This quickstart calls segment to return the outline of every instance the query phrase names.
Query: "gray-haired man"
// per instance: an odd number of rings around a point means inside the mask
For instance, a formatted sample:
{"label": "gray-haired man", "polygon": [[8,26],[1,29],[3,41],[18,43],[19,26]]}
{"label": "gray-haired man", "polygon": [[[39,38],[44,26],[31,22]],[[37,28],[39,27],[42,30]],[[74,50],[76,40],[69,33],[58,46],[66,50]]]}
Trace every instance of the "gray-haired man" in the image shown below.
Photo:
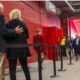
{"label": "gray-haired man", "polygon": [[[0,2],[0,44],[4,45],[5,47],[6,42],[4,38],[4,36],[10,36],[18,34],[20,34],[24,31],[23,30],[22,28],[19,28],[19,26],[14,29],[7,29],[6,26],[5,22],[5,18],[3,14],[3,6]],[[4,73],[3,70],[4,72],[3,66],[4,58],[4,54],[6,50],[6,49],[0,46],[0,80],[4,80]]]}

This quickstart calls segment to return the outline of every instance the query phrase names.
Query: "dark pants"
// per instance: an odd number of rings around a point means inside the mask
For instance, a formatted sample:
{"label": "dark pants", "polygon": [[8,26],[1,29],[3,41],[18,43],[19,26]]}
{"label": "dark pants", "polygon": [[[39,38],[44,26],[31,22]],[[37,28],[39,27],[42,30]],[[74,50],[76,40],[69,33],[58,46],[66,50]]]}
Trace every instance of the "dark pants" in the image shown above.
{"label": "dark pants", "polygon": [[61,50],[62,56],[66,57],[66,53],[65,46],[61,46]]}
{"label": "dark pants", "polygon": [[78,56],[80,52],[80,48],[77,44],[75,47],[75,52],[76,60],[78,60]]}
{"label": "dark pants", "polygon": [[57,48],[57,51],[59,59],[60,59],[61,55],[61,47],[59,45]]}
{"label": "dark pants", "polygon": [[[9,66],[10,76],[10,80],[16,80],[16,67],[17,59],[9,59]],[[27,59],[25,58],[19,58],[19,61],[24,72],[26,79],[27,80],[31,80],[30,75],[29,69],[27,63]]]}

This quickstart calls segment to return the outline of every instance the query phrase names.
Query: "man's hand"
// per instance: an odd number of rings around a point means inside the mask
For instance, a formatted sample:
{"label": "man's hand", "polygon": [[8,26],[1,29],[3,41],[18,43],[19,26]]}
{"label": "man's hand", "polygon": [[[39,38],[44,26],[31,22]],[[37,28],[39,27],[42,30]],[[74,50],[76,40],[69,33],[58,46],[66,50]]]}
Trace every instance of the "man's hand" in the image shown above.
{"label": "man's hand", "polygon": [[16,33],[18,34],[22,34],[23,30],[23,29],[18,26],[15,28]]}

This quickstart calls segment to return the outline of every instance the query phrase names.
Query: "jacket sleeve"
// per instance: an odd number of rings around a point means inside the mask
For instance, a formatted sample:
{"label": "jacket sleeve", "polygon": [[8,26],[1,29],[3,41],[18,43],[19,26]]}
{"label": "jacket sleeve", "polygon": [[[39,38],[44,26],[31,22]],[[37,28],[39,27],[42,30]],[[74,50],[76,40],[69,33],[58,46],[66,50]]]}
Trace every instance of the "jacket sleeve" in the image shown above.
{"label": "jacket sleeve", "polygon": [[12,36],[16,35],[16,31],[14,29],[10,29],[6,28],[6,25],[0,25],[0,35],[5,36],[10,36],[14,35]]}
{"label": "jacket sleeve", "polygon": [[36,43],[36,36],[33,36],[33,43]]}
{"label": "jacket sleeve", "polygon": [[28,40],[29,36],[29,32],[27,27],[25,23],[23,23],[24,29],[25,35],[26,33],[26,37]]}
{"label": "jacket sleeve", "polygon": [[29,38],[29,34],[27,26],[25,29],[26,35],[27,40]]}

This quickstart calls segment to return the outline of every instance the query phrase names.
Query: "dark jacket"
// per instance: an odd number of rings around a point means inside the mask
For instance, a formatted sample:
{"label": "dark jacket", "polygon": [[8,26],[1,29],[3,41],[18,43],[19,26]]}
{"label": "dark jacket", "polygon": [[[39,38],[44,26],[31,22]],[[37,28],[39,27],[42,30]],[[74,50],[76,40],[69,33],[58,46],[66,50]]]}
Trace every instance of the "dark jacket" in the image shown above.
{"label": "dark jacket", "polygon": [[[27,44],[27,40],[29,37],[29,35],[27,27],[23,22],[23,21],[16,19],[13,20],[9,22],[8,23],[7,25],[8,29],[13,29],[17,26],[19,26],[23,28],[24,32],[21,34],[16,34],[16,36],[8,37],[7,38],[7,42],[10,44]],[[30,56],[30,52],[28,47],[24,47],[26,48],[8,48],[7,51],[8,55],[7,53],[8,58],[9,58],[13,59],[18,57],[22,58],[23,57]]]}
{"label": "dark jacket", "polygon": [[78,45],[76,45],[76,39],[77,39],[76,37],[73,41],[73,46],[75,53],[79,53],[80,51],[80,37],[79,40]]}
{"label": "dark jacket", "polygon": [[[44,43],[43,36],[42,34],[35,34],[37,35],[33,36],[33,41],[34,45],[36,43]],[[41,45],[40,50],[40,52],[44,52],[44,49]],[[38,49],[38,48],[39,47],[35,46],[33,47],[36,52]]]}
{"label": "dark jacket", "polygon": [[79,40],[78,45],[76,45],[76,39],[77,39],[76,37],[73,41],[73,45],[74,47],[79,46],[80,48],[80,37]]}
{"label": "dark jacket", "polygon": [[66,39],[65,42],[65,46],[66,48],[70,48],[71,46],[71,40]]}
{"label": "dark jacket", "polygon": [[[14,29],[8,29],[6,28],[5,19],[3,15],[0,15],[0,52],[5,52],[6,51],[6,48],[3,48],[2,46],[6,45],[6,42],[4,36],[12,36],[12,35],[16,35],[16,33]],[[1,46],[1,45],[3,45]]]}

